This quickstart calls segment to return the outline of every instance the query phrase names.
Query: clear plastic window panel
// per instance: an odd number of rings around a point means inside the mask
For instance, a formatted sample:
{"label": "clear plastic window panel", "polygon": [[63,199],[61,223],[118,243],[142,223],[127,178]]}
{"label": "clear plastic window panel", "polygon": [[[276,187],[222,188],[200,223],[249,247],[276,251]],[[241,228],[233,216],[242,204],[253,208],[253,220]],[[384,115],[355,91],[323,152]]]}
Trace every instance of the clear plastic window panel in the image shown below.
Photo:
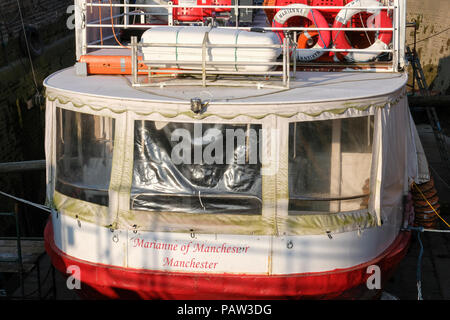
{"label": "clear plastic window panel", "polygon": [[70,197],[90,202],[101,205],[108,205],[108,194],[111,172],[113,152],[114,127],[115,121],[113,118],[98,116],[57,108],[56,167],[56,190],[61,193]]}
{"label": "clear plastic window panel", "polygon": [[352,211],[368,208],[369,196],[369,182],[372,156],[373,116],[330,120],[290,123],[289,132],[289,215]]}
{"label": "clear plastic window panel", "polygon": [[262,203],[261,190],[261,163],[259,155],[261,125],[249,124],[216,124],[159,122],[137,120],[135,124],[135,138],[133,180],[131,194],[131,209],[165,212],[223,214],[261,214]]}

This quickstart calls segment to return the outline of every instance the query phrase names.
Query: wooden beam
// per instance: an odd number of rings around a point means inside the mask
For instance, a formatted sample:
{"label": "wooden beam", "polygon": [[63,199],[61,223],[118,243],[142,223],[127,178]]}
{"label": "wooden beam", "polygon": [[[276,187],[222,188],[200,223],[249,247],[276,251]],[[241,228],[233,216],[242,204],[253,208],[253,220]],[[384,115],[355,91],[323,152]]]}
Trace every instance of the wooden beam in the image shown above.
{"label": "wooden beam", "polygon": [[31,161],[12,162],[6,163],[0,163],[0,173],[25,172],[23,171],[26,171],[45,170],[46,166],[46,164],[45,160],[33,160]]}
{"label": "wooden beam", "polygon": [[438,107],[449,107],[450,105],[450,95],[445,95],[441,96],[429,96],[425,97],[421,96],[408,96],[408,101],[410,106],[413,107],[431,107],[429,106]]}

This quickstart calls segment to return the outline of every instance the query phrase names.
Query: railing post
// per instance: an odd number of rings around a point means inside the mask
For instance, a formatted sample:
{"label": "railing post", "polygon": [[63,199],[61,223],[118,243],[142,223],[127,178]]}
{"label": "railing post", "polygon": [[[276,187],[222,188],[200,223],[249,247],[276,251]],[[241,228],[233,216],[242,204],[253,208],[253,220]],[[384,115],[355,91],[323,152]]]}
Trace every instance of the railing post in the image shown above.
{"label": "railing post", "polygon": [[239,26],[239,0],[234,0],[235,2],[235,20],[236,18],[235,25],[237,29]]}
{"label": "railing post", "polygon": [[168,10],[168,24],[169,26],[173,26],[173,2],[171,1],[168,2],[169,7],[167,8]]}
{"label": "railing post", "polygon": [[129,7],[125,5],[127,5],[129,4],[129,0],[124,0],[124,5],[125,3],[124,10],[124,29],[127,29],[129,24]]}
{"label": "railing post", "polygon": [[406,0],[399,0],[399,6],[401,2],[400,12],[400,14],[399,12],[401,22],[400,27],[400,35],[399,39],[400,47],[400,55],[399,64],[401,68],[404,68],[406,63],[405,62],[405,53],[406,33]]}
{"label": "railing post", "polygon": [[206,87],[206,53],[207,47],[206,47],[208,40],[208,36],[209,32],[205,32],[205,33],[202,44],[202,83],[203,87]]}
{"label": "railing post", "polygon": [[282,48],[283,56],[283,72],[282,70],[283,78],[283,86],[286,86],[286,79],[287,81],[286,72],[287,68],[286,65],[287,61],[286,56],[286,37],[284,37],[283,42]]}
{"label": "railing post", "polygon": [[[413,52],[411,58],[414,59],[416,58],[416,52],[417,34],[417,24],[415,20],[414,22],[414,41]],[[416,76],[414,72],[413,75],[412,91],[412,95],[415,95],[415,86]]]}
{"label": "railing post", "polygon": [[297,61],[297,31],[294,31],[294,35],[293,42],[294,46],[293,51],[293,78],[296,79]]}
{"label": "railing post", "polygon": [[76,55],[77,61],[80,59],[81,55],[85,55],[87,52],[87,45],[86,22],[86,0],[75,0],[75,7],[74,5],[75,13],[74,11],[75,17],[75,24],[76,46]]}
{"label": "railing post", "polygon": [[291,41],[289,37],[286,41],[287,51],[287,72],[286,70],[287,80],[286,87],[289,88],[290,80],[290,67],[291,55],[290,53]]}
{"label": "railing post", "polygon": [[132,79],[132,84],[135,85],[138,83],[138,66],[137,59],[138,61],[137,52],[137,38],[136,36],[132,36],[131,39],[131,49],[132,53],[131,57]]}
{"label": "railing post", "polygon": [[398,71],[399,63],[399,41],[400,25],[399,6],[399,2],[396,0],[394,0],[393,24],[394,29],[393,32],[393,45],[394,51],[392,59],[393,67],[393,72],[397,72]]}

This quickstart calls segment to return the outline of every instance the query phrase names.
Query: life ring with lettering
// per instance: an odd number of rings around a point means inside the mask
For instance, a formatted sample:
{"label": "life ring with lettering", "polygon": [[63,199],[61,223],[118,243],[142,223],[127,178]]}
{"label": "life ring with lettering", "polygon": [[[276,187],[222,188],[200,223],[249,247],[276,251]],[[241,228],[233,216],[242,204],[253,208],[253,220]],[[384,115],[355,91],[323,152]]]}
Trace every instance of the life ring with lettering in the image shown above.
{"label": "life ring with lettering", "polygon": [[[344,8],[336,15],[333,28],[345,28],[345,27],[354,15],[363,12],[374,13],[366,21],[367,26],[379,28],[392,28],[392,21],[387,12],[387,10],[375,9],[363,9],[360,7],[374,7],[383,6],[378,0],[355,0],[344,6],[351,9]],[[392,39],[392,31],[379,31],[378,36],[373,44],[359,52],[338,52],[336,55],[340,58],[352,62],[365,62],[372,61],[382,53],[378,52],[374,52],[374,50],[387,50]],[[353,49],[353,48],[346,38],[344,30],[333,30],[332,35],[335,49]]]}
{"label": "life ring with lettering", "polygon": [[[317,10],[308,8],[308,6],[297,3],[286,6],[286,8],[280,9],[275,15],[272,22],[272,27],[287,27],[287,22],[290,18],[298,16],[306,18],[319,28],[327,28],[329,27],[327,22],[323,15]],[[318,33],[318,41],[313,47],[307,50],[297,50],[296,55],[298,60],[303,61],[311,61],[316,59],[323,55],[324,52],[316,49],[326,49],[330,45],[331,39],[331,33],[326,30],[320,30]],[[276,30],[276,32],[282,44],[285,36],[283,30]]]}

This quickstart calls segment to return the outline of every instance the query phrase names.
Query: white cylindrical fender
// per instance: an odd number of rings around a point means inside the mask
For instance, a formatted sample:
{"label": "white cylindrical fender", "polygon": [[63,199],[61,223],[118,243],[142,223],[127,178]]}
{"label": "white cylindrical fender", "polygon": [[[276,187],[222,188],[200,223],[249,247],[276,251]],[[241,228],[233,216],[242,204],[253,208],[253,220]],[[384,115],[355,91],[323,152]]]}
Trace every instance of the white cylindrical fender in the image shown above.
{"label": "white cylindrical fender", "polygon": [[[201,69],[201,65],[189,64],[189,62],[201,62],[203,53],[202,50],[202,44],[206,33],[208,33],[208,44],[213,45],[231,45],[228,47],[207,48],[206,52],[206,61],[211,62],[232,62],[226,65],[218,63],[209,65],[208,69],[217,70],[248,71],[255,71],[262,72],[272,70],[275,66],[269,62],[275,62],[277,58],[281,53],[281,48],[269,48],[266,46],[278,45],[278,39],[275,33],[271,32],[264,33],[224,28],[214,28],[195,26],[178,26],[176,27],[154,27],[144,32],[142,36],[141,41],[146,44],[169,44],[166,46],[144,47],[142,50],[145,60],[150,60],[155,62],[170,60],[174,62],[166,67],[172,67],[190,69]],[[194,44],[199,46],[194,47],[172,46],[170,44],[176,44],[180,45],[187,44],[191,45]],[[256,46],[248,48],[237,48],[233,45],[242,45]],[[248,65],[243,65],[233,64],[233,62],[248,62]],[[260,64],[251,64],[255,62]]]}

